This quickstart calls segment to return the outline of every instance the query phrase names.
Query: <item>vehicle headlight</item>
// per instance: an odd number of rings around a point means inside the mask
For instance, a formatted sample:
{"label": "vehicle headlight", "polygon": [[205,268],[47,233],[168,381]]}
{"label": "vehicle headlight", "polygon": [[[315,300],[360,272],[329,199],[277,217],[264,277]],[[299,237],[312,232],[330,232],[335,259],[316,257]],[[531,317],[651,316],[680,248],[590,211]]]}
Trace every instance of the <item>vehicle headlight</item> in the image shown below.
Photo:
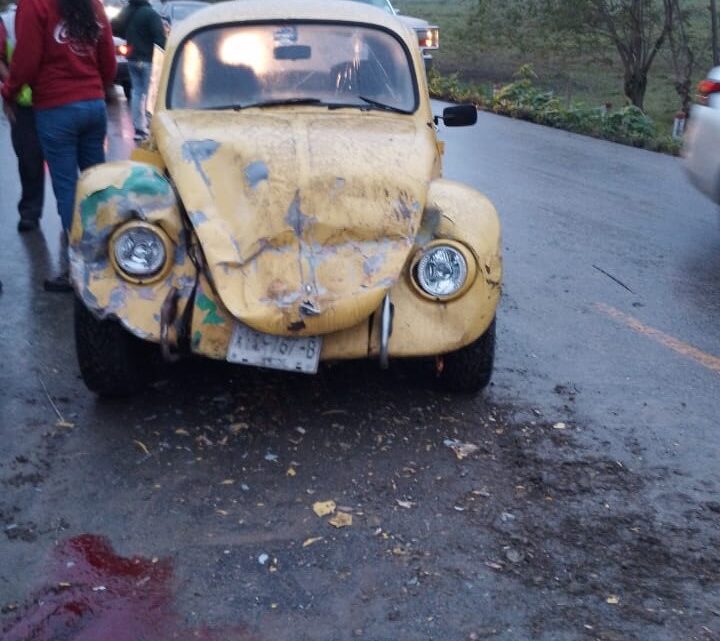
{"label": "vehicle headlight", "polygon": [[439,28],[431,25],[430,27],[419,29],[417,31],[419,43],[421,49],[439,49]]}
{"label": "vehicle headlight", "polygon": [[121,228],[111,237],[111,253],[113,262],[123,276],[133,281],[146,282],[158,279],[162,276],[168,263],[170,241],[162,230],[152,225],[135,222]]}
{"label": "vehicle headlight", "polygon": [[426,250],[417,262],[415,268],[415,276],[417,283],[423,292],[434,298],[450,298],[459,293],[465,286],[468,280],[468,262],[463,253],[457,248],[449,244],[437,244]]}

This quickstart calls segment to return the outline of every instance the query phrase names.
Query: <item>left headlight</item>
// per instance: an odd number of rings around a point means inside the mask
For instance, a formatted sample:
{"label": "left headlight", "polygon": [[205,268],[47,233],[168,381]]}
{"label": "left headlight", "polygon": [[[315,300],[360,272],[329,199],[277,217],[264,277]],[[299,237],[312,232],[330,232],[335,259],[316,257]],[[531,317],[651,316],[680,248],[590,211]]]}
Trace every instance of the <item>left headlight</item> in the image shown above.
{"label": "left headlight", "polygon": [[438,242],[423,251],[415,262],[413,270],[414,282],[423,294],[435,299],[450,299],[462,293],[470,283],[471,278],[474,274],[474,262],[469,252],[463,251],[459,244]]}
{"label": "left headlight", "polygon": [[162,230],[152,225],[145,223],[135,222],[122,227],[113,234],[110,243],[112,261],[120,273],[129,280],[136,282],[148,283],[161,278],[169,265],[170,241]]}

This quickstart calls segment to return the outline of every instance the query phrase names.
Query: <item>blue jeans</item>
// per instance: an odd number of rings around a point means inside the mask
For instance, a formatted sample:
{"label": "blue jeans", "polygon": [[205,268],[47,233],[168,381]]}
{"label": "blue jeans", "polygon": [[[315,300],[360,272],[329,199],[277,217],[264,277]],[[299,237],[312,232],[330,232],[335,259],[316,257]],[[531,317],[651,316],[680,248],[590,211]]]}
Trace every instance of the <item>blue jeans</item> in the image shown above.
{"label": "blue jeans", "polygon": [[83,170],[105,161],[104,145],[107,128],[107,115],[104,100],[92,100],[72,103],[49,109],[37,109],[35,113],[37,131],[49,169],[58,209],[64,230],[69,230],[71,225],[78,177],[78,169]]}
{"label": "blue jeans", "polygon": [[132,60],[128,62],[128,69],[132,87],[131,98],[131,112],[133,124],[136,134],[148,134],[148,129],[146,112],[147,108],[147,98],[151,76],[152,66],[152,62],[146,61]]}

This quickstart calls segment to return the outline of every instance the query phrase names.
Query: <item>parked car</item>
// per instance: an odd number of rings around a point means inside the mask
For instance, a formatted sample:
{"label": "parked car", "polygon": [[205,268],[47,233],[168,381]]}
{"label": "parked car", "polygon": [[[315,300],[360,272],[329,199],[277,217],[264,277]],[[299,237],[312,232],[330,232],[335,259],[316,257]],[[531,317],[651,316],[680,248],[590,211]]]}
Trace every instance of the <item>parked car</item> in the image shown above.
{"label": "parked car", "polygon": [[489,384],[495,349],[495,318],[502,276],[499,219],[489,199],[473,189],[442,177],[442,148],[435,126],[474,125],[478,113],[472,105],[451,106],[433,117],[421,53],[411,33],[392,15],[351,2],[250,0],[216,4],[184,20],[172,30],[164,56],[150,140],[127,160],[94,166],[80,177],[70,243],[71,274],[76,293],[75,332],[79,366],[87,386],[101,395],[122,395],[141,389],[153,376],[152,364],[161,353],[168,360],[197,355],[244,365],[314,373],[321,362],[372,358],[386,368],[391,360],[423,358],[438,383],[449,390],[476,391]]}
{"label": "parked car", "polygon": [[417,34],[419,45],[423,53],[423,57],[425,62],[426,70],[430,70],[432,63],[432,52],[439,49],[439,39],[440,31],[438,26],[434,25],[423,19],[402,15],[395,9],[389,0],[355,0],[380,8],[393,15],[397,15],[406,25]]}
{"label": "parked car", "polygon": [[684,151],[684,163],[691,182],[703,193],[715,202],[720,204],[720,144],[720,66],[710,71],[707,78],[700,83],[698,88],[699,96],[698,102],[692,109],[685,138]]}

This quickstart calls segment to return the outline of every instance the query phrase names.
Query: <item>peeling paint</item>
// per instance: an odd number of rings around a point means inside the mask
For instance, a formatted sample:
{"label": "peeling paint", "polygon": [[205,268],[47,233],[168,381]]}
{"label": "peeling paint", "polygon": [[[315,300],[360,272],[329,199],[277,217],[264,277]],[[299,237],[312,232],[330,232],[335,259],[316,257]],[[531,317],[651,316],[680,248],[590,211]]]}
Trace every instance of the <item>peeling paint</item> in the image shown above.
{"label": "peeling paint", "polygon": [[366,258],[363,264],[363,270],[366,276],[370,277],[379,271],[381,267],[384,262],[385,258],[382,254],[376,254],[376,255]]}
{"label": "peeling paint", "polygon": [[198,308],[206,313],[202,321],[203,325],[220,325],[224,324],[224,320],[218,315],[218,309],[216,303],[204,294],[199,294],[196,300],[196,305]]}
{"label": "peeling paint", "polygon": [[300,193],[298,190],[288,210],[286,221],[291,227],[295,233],[296,237],[300,238],[305,230],[312,222],[313,218],[304,214],[301,210],[300,205]]}
{"label": "peeling paint", "polygon": [[187,140],[182,146],[183,159],[187,162],[192,162],[200,175],[207,186],[211,185],[210,179],[203,167],[203,163],[213,157],[221,144],[213,140],[204,139],[206,140]]}
{"label": "peeling paint", "polygon": [[248,186],[253,190],[257,189],[260,184],[261,183],[269,179],[269,171],[267,165],[261,161],[257,161],[248,165],[245,170],[245,175]]}
{"label": "peeling paint", "polygon": [[188,212],[188,215],[192,223],[196,227],[205,223],[208,222],[208,217],[204,212],[198,211]]}

